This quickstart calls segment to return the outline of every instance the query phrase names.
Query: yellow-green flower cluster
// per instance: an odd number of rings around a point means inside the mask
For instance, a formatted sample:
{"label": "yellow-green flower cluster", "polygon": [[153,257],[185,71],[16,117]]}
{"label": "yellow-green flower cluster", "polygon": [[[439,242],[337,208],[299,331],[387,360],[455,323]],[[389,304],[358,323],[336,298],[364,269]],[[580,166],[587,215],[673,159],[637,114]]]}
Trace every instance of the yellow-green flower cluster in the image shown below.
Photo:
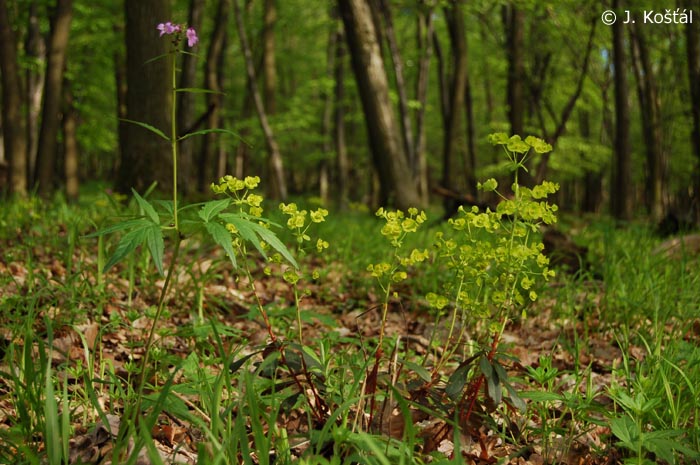
{"label": "yellow-green flower cluster", "polygon": [[425,249],[413,249],[408,254],[402,255],[399,251],[407,234],[416,232],[420,224],[424,223],[427,217],[424,211],[419,211],[415,208],[408,208],[408,217],[402,210],[390,211],[380,208],[375,215],[385,219],[386,223],[381,230],[381,234],[387,238],[395,249],[394,258],[394,264],[384,262],[368,265],[367,269],[373,277],[381,281],[387,277],[394,284],[408,279],[408,274],[404,269],[424,261],[429,257],[429,252]]}
{"label": "yellow-green flower cluster", "polygon": [[[312,239],[307,233],[308,230],[313,223],[323,223],[329,212],[324,208],[319,208],[312,211],[300,210],[295,203],[287,204],[283,203],[278,206],[284,214],[288,216],[287,227],[295,236],[299,245]],[[319,253],[328,248],[330,243],[319,238],[316,243],[316,248]]]}
{"label": "yellow-green flower cluster", "polygon": [[402,210],[388,211],[381,207],[376,213],[376,216],[386,219],[386,223],[381,230],[381,234],[391,241],[391,245],[397,248],[401,247],[403,239],[405,238],[406,234],[417,231],[419,225],[423,223],[427,218],[424,211],[419,211],[415,208],[408,208],[408,217]]}
{"label": "yellow-green flower cluster", "polygon": [[234,200],[234,204],[241,206],[248,206],[248,213],[252,216],[257,217],[261,217],[263,212],[262,204],[263,200],[262,196],[251,192],[259,185],[261,179],[257,176],[247,176],[242,180],[230,175],[227,175],[219,179],[219,183],[211,183],[211,190],[216,194],[228,194]]}

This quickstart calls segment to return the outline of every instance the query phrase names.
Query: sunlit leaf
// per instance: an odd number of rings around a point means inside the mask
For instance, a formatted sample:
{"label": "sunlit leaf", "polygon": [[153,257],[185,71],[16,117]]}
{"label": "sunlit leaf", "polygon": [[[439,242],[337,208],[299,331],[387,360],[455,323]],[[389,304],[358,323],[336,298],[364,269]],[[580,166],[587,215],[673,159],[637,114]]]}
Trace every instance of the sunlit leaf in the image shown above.
{"label": "sunlit leaf", "polygon": [[210,235],[215,242],[223,248],[225,252],[229,257],[234,268],[237,268],[237,263],[235,255],[235,251],[233,248],[231,234],[225,227],[218,223],[214,222],[206,222],[205,226]]}

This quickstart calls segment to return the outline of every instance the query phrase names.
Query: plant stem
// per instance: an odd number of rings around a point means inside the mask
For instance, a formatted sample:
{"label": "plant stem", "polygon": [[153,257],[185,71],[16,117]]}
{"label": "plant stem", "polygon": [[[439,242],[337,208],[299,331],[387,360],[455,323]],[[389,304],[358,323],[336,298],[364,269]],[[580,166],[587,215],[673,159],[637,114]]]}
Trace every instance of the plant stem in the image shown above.
{"label": "plant stem", "polygon": [[172,179],[173,185],[173,215],[175,231],[179,233],[177,184],[177,170],[178,172],[177,163],[178,156],[177,149],[178,142],[177,135],[177,122],[176,118],[177,104],[177,85],[176,62],[176,53],[173,53],[171,57],[171,75],[172,79],[171,98],[171,131],[170,138],[172,155],[173,173]]}

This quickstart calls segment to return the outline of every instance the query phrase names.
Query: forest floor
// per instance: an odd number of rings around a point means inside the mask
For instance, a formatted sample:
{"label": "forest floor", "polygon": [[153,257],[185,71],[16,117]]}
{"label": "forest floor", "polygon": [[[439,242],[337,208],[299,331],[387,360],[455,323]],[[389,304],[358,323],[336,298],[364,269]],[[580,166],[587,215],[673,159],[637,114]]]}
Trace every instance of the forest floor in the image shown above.
{"label": "forest floor", "polygon": [[[424,299],[424,289],[434,277],[417,276],[398,287],[388,302],[386,324],[382,325],[383,297],[358,261],[372,263],[373,243],[362,244],[363,228],[377,226],[373,219],[358,219],[358,233],[348,237],[347,223],[326,234],[342,250],[323,259],[304,259],[319,275],[294,289],[275,272],[265,274],[261,261],[253,271],[254,282],[235,273],[219,251],[193,243],[184,245],[185,267],[175,276],[164,314],[159,319],[148,371],[140,368],[163,282],[147,259],[113,269],[98,282],[96,240],[84,238],[86,223],[45,222],[36,211],[35,220],[8,228],[2,237],[0,267],[0,463],[49,463],[63,451],[64,463],[115,463],[114,446],[130,431],[123,416],[132,401],[155,413],[148,421],[153,444],[132,455],[132,463],[205,463],[227,439],[240,434],[230,463],[298,463],[335,463],[598,464],[663,462],[696,463],[700,401],[700,280],[697,258],[669,259],[651,254],[658,241],[646,233],[619,233],[607,227],[588,234],[592,260],[601,259],[604,235],[607,264],[575,277],[562,273],[545,287],[526,317],[508,325],[500,341],[500,364],[507,371],[508,383],[527,404],[520,410],[512,392],[503,390],[502,399],[487,382],[479,391],[476,412],[463,424],[463,405],[450,389],[456,385],[465,393],[482,370],[466,348],[474,328],[462,328],[464,346],[436,373],[427,369],[438,357],[444,335]],[[378,364],[373,347],[381,329],[389,345]],[[359,399],[344,405],[345,383]],[[283,355],[283,362],[266,360],[272,351]],[[246,396],[250,388],[259,389],[257,402]],[[269,325],[263,320],[256,301],[268,312]],[[142,373],[148,374],[140,398],[138,391]],[[53,447],[53,427],[62,431]],[[455,383],[457,371],[466,381]],[[325,444],[316,440],[326,433]]]}

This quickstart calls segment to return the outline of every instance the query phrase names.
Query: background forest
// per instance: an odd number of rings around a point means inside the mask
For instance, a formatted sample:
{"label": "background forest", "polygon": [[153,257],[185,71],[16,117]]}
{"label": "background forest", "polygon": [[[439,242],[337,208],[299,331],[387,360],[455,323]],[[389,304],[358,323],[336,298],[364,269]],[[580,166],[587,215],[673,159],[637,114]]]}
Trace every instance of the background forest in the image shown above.
{"label": "background forest", "polygon": [[690,0],[675,2],[477,0],[0,0],[0,463],[66,465],[96,464],[390,465],[697,464],[700,458],[700,135],[700,9]]}
{"label": "background forest", "polygon": [[[409,202],[425,204],[436,195],[476,196],[476,180],[499,173],[498,154],[485,139],[492,132],[540,136],[555,147],[553,154],[530,161],[532,178],[561,182],[558,204],[567,211],[609,212],[620,218],[650,214],[657,221],[668,211],[689,216],[698,194],[700,68],[697,23],[643,23],[644,12],[664,12],[662,2],[615,7],[641,20],[631,24],[603,25],[600,14],[614,5],[596,2],[375,1],[367,3],[374,37],[333,2],[277,1],[77,1],[2,0],[3,144],[0,161],[8,177],[4,190],[22,195],[34,188],[47,195],[58,189],[75,199],[79,182],[104,180],[126,193],[132,186],[142,192],[155,178],[164,189],[169,163],[168,146],[151,133],[120,118],[143,121],[161,129],[167,129],[169,73],[166,62],[145,63],[167,51],[167,41],[160,40],[155,26],[167,18],[191,24],[198,32],[200,43],[178,63],[180,87],[209,89],[216,93],[179,94],[179,135],[207,128],[227,128],[239,137],[216,133],[184,140],[180,146],[183,170],[179,183],[185,193],[206,192],[210,183],[225,174],[260,175],[273,198],[284,199],[291,194],[313,195],[346,207],[349,203],[386,204],[389,199],[402,206]],[[382,78],[377,82],[355,77],[365,68],[357,42],[370,40],[380,48]],[[386,131],[371,131],[378,111],[392,121]],[[405,178],[383,168],[389,158],[408,168]],[[350,42],[341,15],[350,21]],[[247,36],[247,50],[242,46],[241,33]],[[388,149],[381,138],[392,141]]]}

